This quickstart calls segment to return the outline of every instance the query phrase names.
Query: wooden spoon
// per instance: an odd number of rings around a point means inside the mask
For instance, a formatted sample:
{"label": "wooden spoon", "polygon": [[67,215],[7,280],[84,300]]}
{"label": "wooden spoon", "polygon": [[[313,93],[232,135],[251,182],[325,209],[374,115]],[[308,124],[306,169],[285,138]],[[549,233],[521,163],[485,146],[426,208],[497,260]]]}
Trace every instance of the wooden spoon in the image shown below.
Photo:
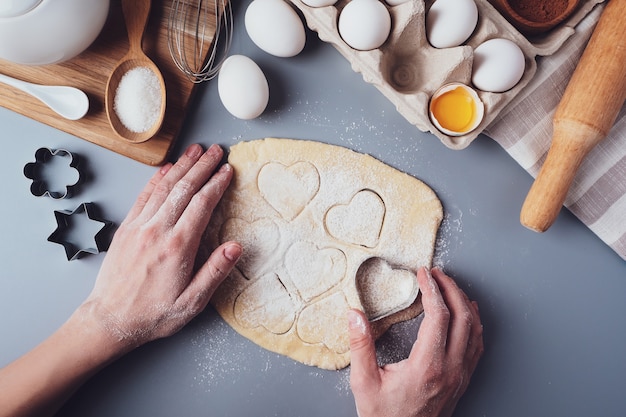
{"label": "wooden spoon", "polygon": [[[142,48],[142,39],[146,28],[151,6],[151,0],[122,0],[122,8],[129,39],[129,51],[118,63],[112,72],[107,83],[105,97],[105,105],[108,119],[113,129],[121,138],[134,143],[145,142],[156,134],[162,126],[166,104],[166,93],[165,84],[161,72],[154,62],[147,57]],[[123,124],[114,108],[115,94],[122,78],[128,71],[140,67],[149,68],[157,77],[160,85],[161,101],[160,114],[152,127],[142,132],[134,132],[130,130]]]}

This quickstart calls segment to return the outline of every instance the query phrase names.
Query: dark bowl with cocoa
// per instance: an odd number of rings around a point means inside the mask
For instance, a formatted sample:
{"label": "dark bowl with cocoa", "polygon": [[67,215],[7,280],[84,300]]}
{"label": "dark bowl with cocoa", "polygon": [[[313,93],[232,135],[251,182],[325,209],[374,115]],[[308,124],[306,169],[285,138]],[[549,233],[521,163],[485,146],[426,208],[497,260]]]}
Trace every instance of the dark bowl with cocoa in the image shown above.
{"label": "dark bowl with cocoa", "polygon": [[569,17],[579,6],[583,0],[489,0],[507,20],[523,34],[531,36],[544,33],[552,29],[557,26]]}

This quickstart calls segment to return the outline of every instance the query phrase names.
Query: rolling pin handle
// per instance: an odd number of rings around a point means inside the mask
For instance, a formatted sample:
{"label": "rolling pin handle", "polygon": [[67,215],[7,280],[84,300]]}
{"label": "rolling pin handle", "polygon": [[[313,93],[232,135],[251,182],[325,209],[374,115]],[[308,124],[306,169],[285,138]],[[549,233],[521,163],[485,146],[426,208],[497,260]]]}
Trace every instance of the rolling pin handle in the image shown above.
{"label": "rolling pin handle", "polygon": [[566,198],[568,191],[585,156],[595,145],[601,141],[605,134],[590,126],[573,121],[567,121],[555,122],[553,141],[545,161],[526,198],[522,207],[520,218],[522,225],[535,232],[544,232],[554,223]]}

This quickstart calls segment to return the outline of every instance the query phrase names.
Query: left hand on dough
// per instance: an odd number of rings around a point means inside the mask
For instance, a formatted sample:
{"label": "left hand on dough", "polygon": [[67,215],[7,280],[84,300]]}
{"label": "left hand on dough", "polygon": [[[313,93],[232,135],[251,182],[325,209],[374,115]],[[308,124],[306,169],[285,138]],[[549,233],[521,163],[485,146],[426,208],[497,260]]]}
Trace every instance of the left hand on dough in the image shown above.
{"label": "left hand on dough", "polygon": [[451,278],[438,269],[432,269],[432,275],[423,267],[417,275],[421,290],[425,316],[408,359],[380,368],[377,363],[374,343],[367,318],[361,311],[353,310],[349,312],[351,359],[351,386],[355,399],[358,415],[364,417],[450,417],[458,401],[467,388],[470,379],[484,350],[481,325],[477,303],[470,301]]}
{"label": "left hand on dough", "polygon": [[117,231],[102,265],[93,291],[82,307],[103,329],[129,349],[158,338],[169,336],[180,329],[205,308],[214,291],[234,266],[242,251],[238,243],[228,242],[218,247],[198,270],[194,271],[194,263],[201,239],[214,209],[232,179],[232,169],[227,163],[217,170],[223,155],[221,148],[215,144],[204,153],[200,145],[191,145],[175,165],[168,164],[157,172],[143,191]]}

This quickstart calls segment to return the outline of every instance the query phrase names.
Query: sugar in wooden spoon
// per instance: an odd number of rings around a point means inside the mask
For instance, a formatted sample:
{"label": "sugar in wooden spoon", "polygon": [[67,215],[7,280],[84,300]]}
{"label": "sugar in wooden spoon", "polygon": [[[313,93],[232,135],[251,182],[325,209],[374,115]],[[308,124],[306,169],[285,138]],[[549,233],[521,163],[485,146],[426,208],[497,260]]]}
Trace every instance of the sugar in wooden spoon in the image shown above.
{"label": "sugar in wooden spoon", "polygon": [[136,143],[147,141],[159,131],[164,118],[166,103],[166,89],[162,75],[158,67],[144,52],[142,46],[142,40],[149,16],[151,5],[151,0],[122,0],[122,8],[129,39],[129,49],[127,53],[118,63],[112,72],[107,83],[105,98],[105,105],[108,119],[114,131],[122,138],[128,141]]}

